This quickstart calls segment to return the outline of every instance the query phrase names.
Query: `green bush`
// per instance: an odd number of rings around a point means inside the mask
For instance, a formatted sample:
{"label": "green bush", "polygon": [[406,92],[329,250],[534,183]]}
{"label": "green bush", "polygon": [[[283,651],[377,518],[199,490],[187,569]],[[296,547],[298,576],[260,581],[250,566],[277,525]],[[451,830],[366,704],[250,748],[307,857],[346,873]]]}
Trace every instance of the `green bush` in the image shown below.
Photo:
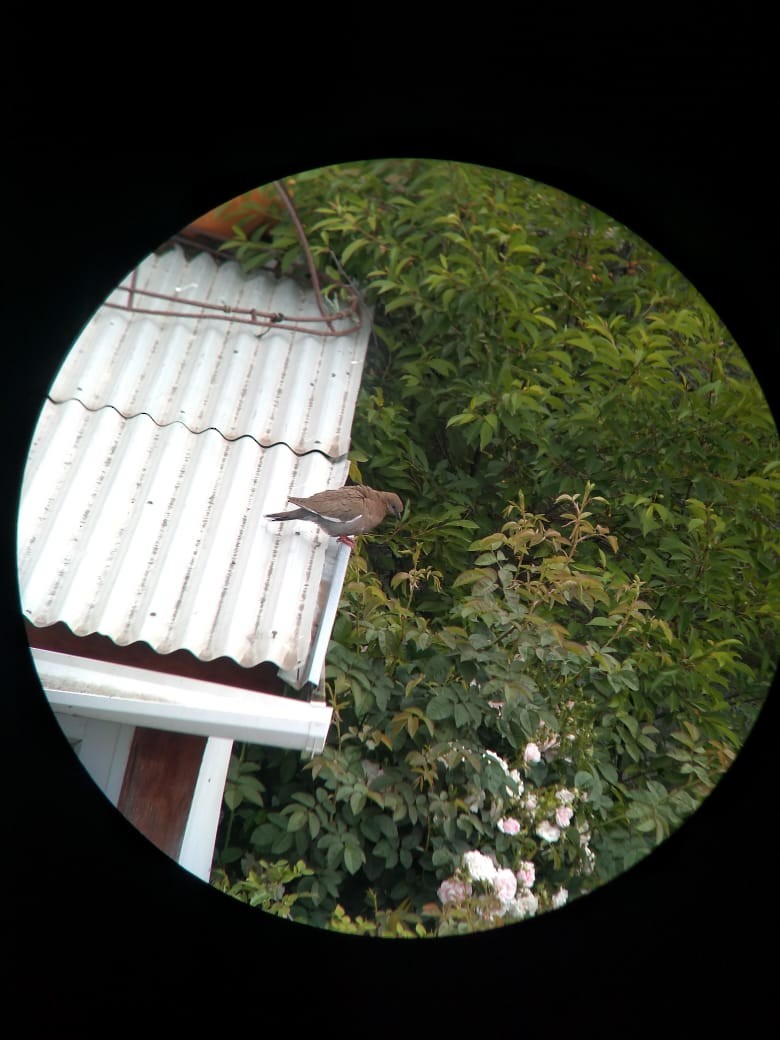
{"label": "green bush", "polygon": [[[497,171],[452,164],[390,161],[316,171],[288,184],[328,295],[338,301],[348,278],[375,309],[374,332],[353,430],[351,476],[409,499],[402,523],[362,539],[351,561],[325,674],[336,721],[324,751],[304,766],[294,752],[241,748],[227,791],[219,861],[227,877],[242,854],[303,862],[311,872],[296,878],[292,917],[323,926],[382,934],[438,934],[493,926],[550,908],[607,880],[650,851],[699,805],[737,754],[766,694],[777,660],[777,435],[771,416],[746,360],[709,307],[679,274],[625,228],[561,192]],[[304,269],[303,251],[290,221],[231,245],[247,269],[264,263],[293,276]],[[495,870],[535,874],[532,887],[468,873],[463,856],[475,850],[489,855]]]}

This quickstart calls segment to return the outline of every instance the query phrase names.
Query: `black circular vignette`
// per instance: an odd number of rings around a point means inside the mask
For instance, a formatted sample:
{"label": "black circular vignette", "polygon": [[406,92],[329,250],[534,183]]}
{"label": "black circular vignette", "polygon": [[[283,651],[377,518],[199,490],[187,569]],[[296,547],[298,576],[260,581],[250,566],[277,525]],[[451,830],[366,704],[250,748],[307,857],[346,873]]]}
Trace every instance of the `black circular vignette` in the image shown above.
{"label": "black circular vignette", "polygon": [[[703,1003],[760,1001],[760,981],[771,956],[762,951],[778,919],[771,903],[770,861],[772,780],[769,736],[777,722],[776,698],[771,696],[735,764],[696,814],[652,855],[614,882],[562,910],[516,926],[466,938],[429,941],[367,940],[285,924],[227,899],[190,876],[156,850],[111,808],[76,762],[47,706],[30,661],[18,607],[14,558],[17,494],[30,437],[48,386],[72,340],[119,279],[153,248],[196,216],[253,186],[315,166],[392,155],[453,159],[504,168],[561,189],[616,218],[674,263],[711,304],[746,354],[775,412],[772,357],[773,237],[767,221],[776,204],[764,138],[754,130],[762,101],[747,88],[731,96],[732,81],[686,75],[642,90],[644,65],[595,96],[590,109],[580,94],[551,90],[545,117],[532,122],[520,105],[520,92],[495,91],[483,104],[456,90],[453,109],[410,107],[337,137],[321,129],[293,142],[285,120],[265,123],[262,146],[214,148],[214,135],[187,148],[153,147],[118,154],[94,143],[65,158],[60,148],[24,149],[11,190],[28,199],[57,198],[45,208],[46,248],[22,230],[6,241],[8,274],[3,296],[11,374],[5,378],[7,434],[3,592],[5,657],[11,661],[16,714],[9,805],[16,817],[6,901],[17,912],[22,984],[34,973],[41,992],[87,983],[96,1002],[119,1008],[130,991],[139,1002],[179,1009],[205,986],[239,1012],[248,992],[267,995],[293,985],[323,1023],[342,1004],[369,1028],[391,999],[402,1017],[405,994],[427,1021],[465,1021],[471,996],[484,987],[476,1006],[497,1022],[540,1020],[592,1023],[618,1010],[672,1012],[689,986]],[[656,162],[648,162],[647,140],[653,138]]]}

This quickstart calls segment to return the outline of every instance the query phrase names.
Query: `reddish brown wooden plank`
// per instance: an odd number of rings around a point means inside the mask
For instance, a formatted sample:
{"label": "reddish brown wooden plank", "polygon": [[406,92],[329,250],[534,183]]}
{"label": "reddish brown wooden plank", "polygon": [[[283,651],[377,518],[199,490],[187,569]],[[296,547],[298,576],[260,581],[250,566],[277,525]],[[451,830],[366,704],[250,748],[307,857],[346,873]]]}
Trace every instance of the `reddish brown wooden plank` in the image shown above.
{"label": "reddish brown wooden plank", "polygon": [[105,636],[96,633],[78,638],[62,621],[48,627],[38,628],[25,619],[25,625],[30,646],[136,667],[262,692],[282,695],[286,689],[278,675],[276,664],[266,662],[251,668],[245,668],[231,658],[221,657],[209,662],[201,661],[187,650],[174,651],[168,654],[158,654],[144,641],[121,647]]}
{"label": "reddish brown wooden plank", "polygon": [[179,853],[207,737],[137,727],[135,732],[117,807],[132,824],[160,849],[175,859]]}

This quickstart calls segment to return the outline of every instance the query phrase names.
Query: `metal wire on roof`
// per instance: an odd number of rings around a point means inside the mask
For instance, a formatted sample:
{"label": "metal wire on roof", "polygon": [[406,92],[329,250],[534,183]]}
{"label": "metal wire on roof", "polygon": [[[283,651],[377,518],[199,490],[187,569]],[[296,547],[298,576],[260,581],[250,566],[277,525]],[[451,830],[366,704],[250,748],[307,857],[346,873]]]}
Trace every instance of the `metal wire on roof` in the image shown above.
{"label": "metal wire on roof", "polygon": [[[264,272],[246,279],[237,263],[220,264],[204,253],[187,262],[183,249],[176,247],[163,255],[147,257],[134,274],[138,286],[159,290],[169,309],[155,312],[116,310],[112,304],[122,297],[122,289],[115,290],[81,334],[54,381],[49,396],[54,403],[76,398],[91,410],[111,405],[127,418],[145,412],[160,426],[179,421],[194,432],[217,428],[228,440],[250,435],[261,445],[284,443],[298,454],[317,449],[335,459],[346,455],[366,349],[368,319],[338,336],[327,330],[300,331],[299,319],[316,314],[315,295],[290,280],[278,281]],[[295,329],[278,324],[265,328],[260,337],[244,324],[225,323],[203,306],[202,297],[216,307],[229,300],[234,307],[251,302],[267,312],[288,314]],[[192,311],[184,314],[179,304],[188,297],[200,300]]]}

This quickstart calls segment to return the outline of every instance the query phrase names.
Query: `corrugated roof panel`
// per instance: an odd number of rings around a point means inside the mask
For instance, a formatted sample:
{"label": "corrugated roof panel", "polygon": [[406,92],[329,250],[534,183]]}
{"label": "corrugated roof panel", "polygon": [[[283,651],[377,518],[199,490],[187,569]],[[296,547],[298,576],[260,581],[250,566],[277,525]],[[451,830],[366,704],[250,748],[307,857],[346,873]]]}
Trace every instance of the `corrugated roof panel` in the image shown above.
{"label": "corrugated roof panel", "polygon": [[[117,289],[83,330],[54,381],[49,397],[59,403],[75,398],[94,411],[109,404],[126,417],[147,413],[161,426],[179,421],[195,433],[214,427],[230,440],[248,435],[264,446],[283,442],[299,454],[316,449],[338,459],[349,451],[350,430],[362,373],[370,327],[370,315],[363,311],[360,332],[350,332],[351,325],[343,320],[334,324],[341,334],[326,336],[314,293],[289,279],[277,280],[263,271],[247,278],[235,262],[218,263],[205,253],[189,260],[178,246],[165,253],[148,257],[136,271],[135,288],[174,297],[174,301],[135,295],[134,306],[167,312],[155,315],[121,310],[107,304],[127,304],[129,297],[125,289]],[[235,310],[243,308],[283,316],[283,323],[267,327],[222,320],[199,306],[204,302]],[[303,331],[291,331],[283,326],[298,324]]]}
{"label": "corrugated roof panel", "polygon": [[19,519],[18,558],[22,605],[25,616],[39,627],[63,621],[78,635],[100,632],[122,646],[142,639],[162,654],[185,647],[204,661],[227,655],[248,667],[270,659],[296,685],[306,680],[304,672],[339,544],[312,525],[300,522],[280,524],[265,519],[263,514],[285,508],[289,493],[304,495],[345,484],[348,461],[335,462],[318,452],[297,456],[284,445],[263,449],[250,437],[230,442],[214,429],[196,435],[179,423],[161,428],[145,413],[126,420],[113,407],[90,411],[77,401],[45,405],[36,430],[25,475]]}

